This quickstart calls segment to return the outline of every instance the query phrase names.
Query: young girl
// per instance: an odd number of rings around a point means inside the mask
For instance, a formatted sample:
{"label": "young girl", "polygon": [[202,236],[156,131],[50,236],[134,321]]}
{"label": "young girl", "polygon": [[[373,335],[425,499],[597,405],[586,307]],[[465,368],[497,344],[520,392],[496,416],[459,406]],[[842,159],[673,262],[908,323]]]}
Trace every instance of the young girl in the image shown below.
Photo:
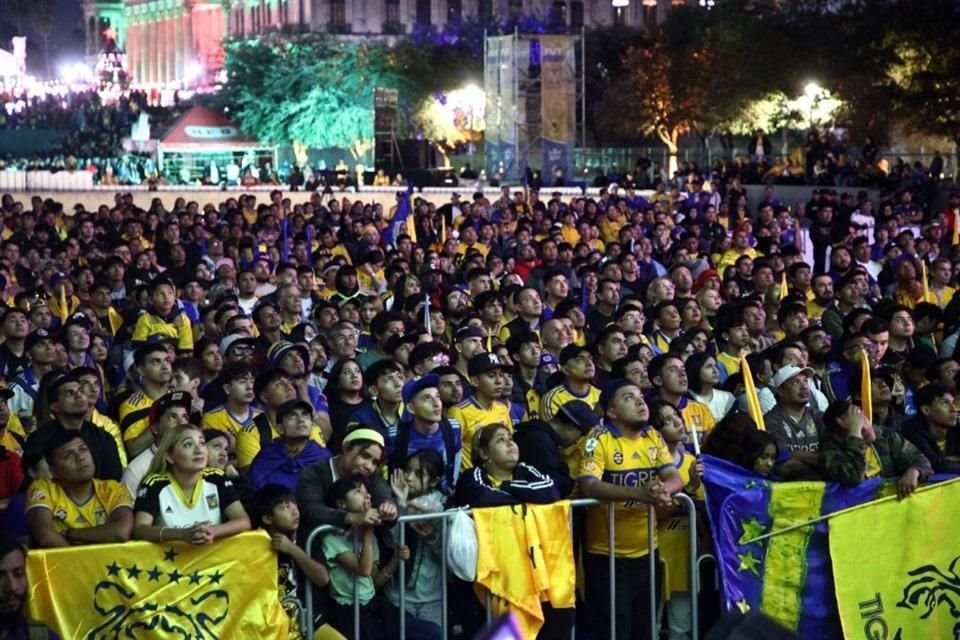
{"label": "young girl", "polygon": [[[411,559],[405,562],[405,598],[407,617],[429,622],[438,626],[442,624],[442,553],[440,528],[431,522],[415,522],[406,525],[405,542],[411,549]],[[391,484],[400,509],[409,514],[441,512],[447,497],[439,490],[445,467],[441,456],[435,449],[421,449],[410,456],[404,468],[394,470],[391,477]],[[399,572],[387,587],[386,594],[392,604],[399,608]],[[398,524],[391,532],[394,543],[399,540]]]}
{"label": "young girl", "polygon": [[[689,541],[689,520],[682,507],[676,507],[668,512],[659,512],[659,534],[661,559],[667,566],[665,590],[668,600],[666,606],[671,639],[689,637],[691,629],[691,597],[689,579],[690,574]],[[693,497],[700,489],[700,472],[697,460],[684,446],[687,434],[683,419],[678,409],[667,402],[656,400],[650,404],[651,424],[662,434],[684,484],[684,492]]]}
{"label": "young girl", "polygon": [[[349,527],[342,533],[326,535],[321,544],[330,575],[330,594],[334,602],[330,611],[330,625],[350,640],[383,640],[389,637],[390,630],[397,628],[397,620],[391,606],[375,593],[391,580],[402,560],[410,560],[410,549],[405,546],[396,548],[389,562],[378,568],[379,550],[372,526],[360,524]],[[326,494],[327,506],[352,513],[361,514],[371,510],[371,497],[366,487],[366,479],[358,474],[341,478],[331,485]],[[439,626],[424,630],[421,626],[430,624],[408,620],[407,638],[440,638]],[[354,635],[354,580],[360,607],[360,635]]]}
{"label": "young girl", "polygon": [[199,428],[187,423],[166,431],[136,497],[134,538],[156,542],[177,540],[199,545],[206,544],[250,529],[250,520],[231,481],[220,470],[207,468],[208,454],[203,435]]}
{"label": "young girl", "polygon": [[778,447],[773,437],[765,431],[753,430],[745,435],[742,446],[742,457],[738,464],[764,477],[771,477],[778,455]]}

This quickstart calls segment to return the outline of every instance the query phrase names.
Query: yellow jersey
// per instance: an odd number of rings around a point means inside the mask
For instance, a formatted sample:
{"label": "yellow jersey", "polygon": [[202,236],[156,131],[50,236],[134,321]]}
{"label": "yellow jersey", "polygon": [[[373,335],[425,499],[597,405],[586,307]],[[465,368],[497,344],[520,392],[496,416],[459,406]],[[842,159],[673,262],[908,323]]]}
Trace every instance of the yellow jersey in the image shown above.
{"label": "yellow jersey", "polygon": [[461,460],[461,472],[473,467],[472,459],[472,448],[475,435],[484,426],[495,424],[504,425],[512,434],[513,426],[509,410],[506,405],[498,401],[494,401],[489,409],[484,409],[472,397],[465,400],[455,407],[451,408],[447,418],[451,420],[456,420],[461,426],[462,449]]}
{"label": "yellow jersey", "polygon": [[807,314],[810,321],[817,321],[821,320],[824,313],[827,308],[819,304],[813,299],[809,299],[806,303]]}
{"label": "yellow jersey", "polygon": [[600,396],[600,390],[591,385],[587,393],[580,395],[570,390],[565,383],[550,390],[541,397],[540,412],[540,419],[549,422],[557,413],[564,404],[573,400],[579,400],[585,402],[594,410],[598,404]]}
{"label": "yellow jersey", "polygon": [[683,418],[687,433],[687,442],[693,443],[693,433],[695,430],[701,447],[706,439],[715,426],[715,420],[708,406],[684,396],[681,399],[678,407]]}
{"label": "yellow jersey", "polygon": [[150,414],[154,401],[142,392],[136,392],[124,401],[119,408],[119,425],[124,441],[133,440],[145,432],[149,427]]}
{"label": "yellow jersey", "polygon": [[133,509],[133,499],[125,485],[117,481],[93,479],[94,495],[82,505],[76,504],[58,483],[51,479],[38,479],[31,483],[27,494],[26,511],[36,508],[44,508],[51,511],[57,532],[63,534],[69,529],[90,528],[106,524],[111,514],[119,508]]}
{"label": "yellow jersey", "polygon": [[237,417],[232,414],[224,404],[214,410],[204,413],[202,420],[202,429],[213,429],[236,436],[248,427],[253,425],[254,418],[261,412],[252,408],[248,408],[247,415],[242,417]]}
{"label": "yellow jersey", "polygon": [[101,428],[111,435],[116,442],[122,467],[126,467],[128,463],[128,459],[121,432],[118,424],[107,416],[94,409],[90,419],[93,424]]}
{"label": "yellow jersey", "polygon": [[716,361],[724,366],[723,367],[729,377],[740,372],[740,361],[739,357],[731,356],[722,351],[717,354]]}
{"label": "yellow jersey", "polygon": [[[683,593],[690,590],[689,520],[682,507],[678,507],[678,512],[660,521],[658,525],[659,548],[661,560],[667,565],[665,592],[667,598],[674,593]],[[691,470],[696,461],[695,455],[685,452],[681,446],[678,451],[680,462],[677,468],[684,485],[688,486],[691,476]]]}
{"label": "yellow jersey", "polygon": [[11,412],[5,429],[0,437],[0,446],[2,446],[7,450],[13,452],[22,457],[23,453],[23,444],[26,440],[26,435],[21,422],[19,418],[16,414]]}
{"label": "yellow jersey", "polygon": [[[592,478],[621,487],[639,487],[659,478],[662,471],[675,468],[672,456],[660,433],[650,426],[633,436],[623,434],[612,425],[604,424],[591,431],[582,445],[578,478]],[[648,504],[636,501],[615,502],[615,556],[622,558],[639,558],[647,555],[649,551],[648,528]],[[608,518],[606,505],[587,508],[585,544],[590,554],[608,555]]]}
{"label": "yellow jersey", "polygon": [[176,339],[178,351],[192,351],[194,344],[193,328],[187,315],[181,311],[170,319],[164,319],[146,310],[138,316],[131,342],[138,343],[145,343],[151,338],[159,337]]}

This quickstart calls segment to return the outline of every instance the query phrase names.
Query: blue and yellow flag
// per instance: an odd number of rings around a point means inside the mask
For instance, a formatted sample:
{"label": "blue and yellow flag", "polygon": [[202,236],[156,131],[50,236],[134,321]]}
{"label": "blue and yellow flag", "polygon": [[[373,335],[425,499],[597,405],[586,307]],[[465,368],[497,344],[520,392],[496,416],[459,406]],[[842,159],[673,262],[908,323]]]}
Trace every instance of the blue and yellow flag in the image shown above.
{"label": "blue and yellow flag", "polygon": [[829,533],[836,594],[842,625],[847,638],[878,637],[881,629],[887,638],[960,638],[960,555],[960,478],[920,489],[903,502],[892,498],[855,509],[830,519]]}
{"label": "blue and yellow flag", "polygon": [[[705,455],[707,504],[726,606],[744,611],[759,609],[805,639],[830,640],[843,638],[832,576],[834,570],[863,571],[864,565],[846,564],[831,566],[829,536],[829,518],[823,517],[894,494],[895,483],[878,478],[868,480],[853,488],[825,482],[774,482],[731,463]],[[914,526],[881,527],[888,539],[879,547],[860,543],[883,573],[887,556],[896,554],[900,544],[918,533],[918,522],[936,530],[953,526],[954,540],[958,520],[949,521],[928,514],[912,521]],[[862,511],[872,514],[876,506],[868,505]],[[873,517],[871,527],[881,528],[877,518]],[[882,546],[892,550],[888,555],[877,550]],[[914,637],[933,638],[938,636],[923,635]],[[954,541],[951,550],[960,549]]]}
{"label": "blue and yellow flag", "polygon": [[27,566],[30,587],[28,616],[45,622],[63,638],[88,639],[131,637],[147,637],[155,639],[191,638],[201,640],[220,638],[288,638],[288,620],[279,601],[277,559],[265,532],[248,532],[205,546],[171,543],[158,544],[139,542],[29,551]]}

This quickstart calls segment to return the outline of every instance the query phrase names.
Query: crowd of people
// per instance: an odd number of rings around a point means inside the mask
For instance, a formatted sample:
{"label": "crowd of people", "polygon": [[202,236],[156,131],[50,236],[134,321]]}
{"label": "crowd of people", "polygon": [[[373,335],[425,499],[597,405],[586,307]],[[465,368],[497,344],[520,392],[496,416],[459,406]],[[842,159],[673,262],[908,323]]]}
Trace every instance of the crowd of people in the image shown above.
{"label": "crowd of people", "polygon": [[[469,585],[442,574],[439,527],[426,522],[397,526],[400,515],[586,497],[615,502],[615,547],[609,548],[607,509],[591,506],[575,529],[585,599],[574,610],[547,609],[542,638],[609,637],[609,554],[616,568],[616,638],[645,637],[652,588],[670,639],[690,638],[690,585],[684,580],[685,520],[671,497],[680,492],[702,500],[700,451],[738,463],[748,472],[780,481],[820,479],[854,485],[876,476],[893,479],[904,499],[933,473],[960,473],[957,419],[960,193],[942,211],[913,204],[909,190],[890,203],[817,188],[808,202],[785,204],[771,187],[754,203],[734,184],[723,194],[703,191],[703,176],[691,172],[682,188],[658,183],[650,198],[612,183],[594,199],[503,188],[499,198],[455,196],[439,205],[419,197],[390,207],[317,192],[228,197],[218,205],[158,198],[145,210],[122,192],[96,210],[68,209],[53,199],[2,196],[0,352],[0,500],[4,530],[36,549],[139,540],[209,544],[254,527],[267,530],[278,553],[281,596],[291,605],[292,637],[303,636],[295,603],[308,587],[317,589],[319,638],[353,637],[354,578],[361,609],[361,638],[396,638],[399,616],[399,566],[404,563],[407,638],[441,638],[443,581],[451,581],[450,628],[465,638],[483,624],[482,608]],[[23,581],[4,581],[0,624],[22,626]],[[336,527],[315,549],[304,549],[307,535],[321,524]],[[763,418],[749,413],[745,374],[756,387]],[[656,506],[660,526],[649,557],[648,506]],[[869,411],[864,411],[863,357],[871,370]],[[655,586],[646,580],[651,561],[658,568]],[[18,559],[15,542],[0,547]]]}

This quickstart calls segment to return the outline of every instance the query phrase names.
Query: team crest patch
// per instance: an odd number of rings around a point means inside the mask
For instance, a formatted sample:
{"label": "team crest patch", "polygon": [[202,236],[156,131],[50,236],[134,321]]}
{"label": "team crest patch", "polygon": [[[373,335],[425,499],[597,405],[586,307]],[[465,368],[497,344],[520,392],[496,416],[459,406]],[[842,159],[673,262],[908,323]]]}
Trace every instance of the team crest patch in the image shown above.
{"label": "team crest patch", "polygon": [[615,451],[613,456],[613,460],[615,464],[622,464],[624,459],[623,454],[621,451],[617,450],[618,451]]}
{"label": "team crest patch", "polygon": [[206,495],[206,500],[209,508],[214,509],[218,507],[218,497],[216,493],[212,494]]}
{"label": "team crest patch", "polygon": [[653,461],[657,460],[659,452],[659,448],[655,446],[649,446],[648,449],[648,454],[651,460]]}
{"label": "team crest patch", "polygon": [[102,509],[96,509],[94,515],[96,524],[99,526],[107,523],[107,517],[106,512]]}

